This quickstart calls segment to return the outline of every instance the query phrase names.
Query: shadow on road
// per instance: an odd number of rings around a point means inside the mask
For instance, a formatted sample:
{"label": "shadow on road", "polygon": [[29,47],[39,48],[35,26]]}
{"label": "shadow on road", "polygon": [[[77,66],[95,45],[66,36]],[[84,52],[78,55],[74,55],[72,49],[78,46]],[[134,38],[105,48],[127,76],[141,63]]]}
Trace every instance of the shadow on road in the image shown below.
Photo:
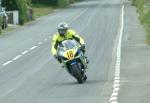
{"label": "shadow on road", "polygon": [[82,84],[80,84],[76,81],[66,82],[55,83],[55,85],[62,86],[66,86],[79,85],[87,85],[91,84],[89,85],[95,84],[99,84],[104,83],[104,80],[88,80]]}

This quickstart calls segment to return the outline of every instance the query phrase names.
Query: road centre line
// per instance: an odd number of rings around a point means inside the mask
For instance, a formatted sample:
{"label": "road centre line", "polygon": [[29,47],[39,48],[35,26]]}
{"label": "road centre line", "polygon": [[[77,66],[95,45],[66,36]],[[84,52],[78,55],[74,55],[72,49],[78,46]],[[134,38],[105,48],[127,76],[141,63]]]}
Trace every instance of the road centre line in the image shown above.
{"label": "road centre line", "polygon": [[29,52],[28,50],[24,50],[26,51],[22,52],[23,55]]}
{"label": "road centre line", "polygon": [[14,61],[20,58],[22,55],[19,55],[14,58],[13,57],[13,61]]}
{"label": "road centre line", "polygon": [[13,61],[8,61],[5,63],[1,65],[4,66],[5,66],[11,63]]}
{"label": "road centre line", "polygon": [[36,46],[34,46],[29,49],[32,50],[38,47]]}

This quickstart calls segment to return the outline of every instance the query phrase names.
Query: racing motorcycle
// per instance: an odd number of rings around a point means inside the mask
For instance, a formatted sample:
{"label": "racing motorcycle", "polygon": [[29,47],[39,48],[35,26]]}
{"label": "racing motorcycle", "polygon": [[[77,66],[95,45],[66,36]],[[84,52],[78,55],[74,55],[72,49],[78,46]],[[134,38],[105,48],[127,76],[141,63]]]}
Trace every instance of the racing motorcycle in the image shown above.
{"label": "racing motorcycle", "polygon": [[86,81],[87,78],[86,73],[87,65],[86,60],[83,51],[81,49],[81,45],[75,40],[65,40],[61,42],[58,46],[57,50],[57,54],[60,58],[64,66],[62,67],[65,67],[67,70],[78,82],[79,83],[81,84]]}

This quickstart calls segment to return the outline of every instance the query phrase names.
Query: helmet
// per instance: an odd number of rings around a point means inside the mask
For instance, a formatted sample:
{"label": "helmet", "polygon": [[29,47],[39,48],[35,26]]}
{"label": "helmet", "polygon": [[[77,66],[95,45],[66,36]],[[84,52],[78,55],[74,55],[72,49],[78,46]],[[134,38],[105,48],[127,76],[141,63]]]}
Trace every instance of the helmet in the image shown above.
{"label": "helmet", "polygon": [[63,22],[63,23],[58,24],[58,27],[57,27],[59,35],[62,36],[64,36],[65,35],[68,28],[68,25],[67,24]]}

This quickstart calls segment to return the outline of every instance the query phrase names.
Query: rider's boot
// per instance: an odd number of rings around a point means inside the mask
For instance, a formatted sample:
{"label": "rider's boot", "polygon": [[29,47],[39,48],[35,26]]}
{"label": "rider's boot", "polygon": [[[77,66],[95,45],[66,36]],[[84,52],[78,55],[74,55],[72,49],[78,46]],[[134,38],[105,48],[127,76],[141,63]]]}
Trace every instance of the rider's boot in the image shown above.
{"label": "rider's boot", "polygon": [[89,60],[86,56],[85,58],[85,62],[88,64],[89,64]]}

